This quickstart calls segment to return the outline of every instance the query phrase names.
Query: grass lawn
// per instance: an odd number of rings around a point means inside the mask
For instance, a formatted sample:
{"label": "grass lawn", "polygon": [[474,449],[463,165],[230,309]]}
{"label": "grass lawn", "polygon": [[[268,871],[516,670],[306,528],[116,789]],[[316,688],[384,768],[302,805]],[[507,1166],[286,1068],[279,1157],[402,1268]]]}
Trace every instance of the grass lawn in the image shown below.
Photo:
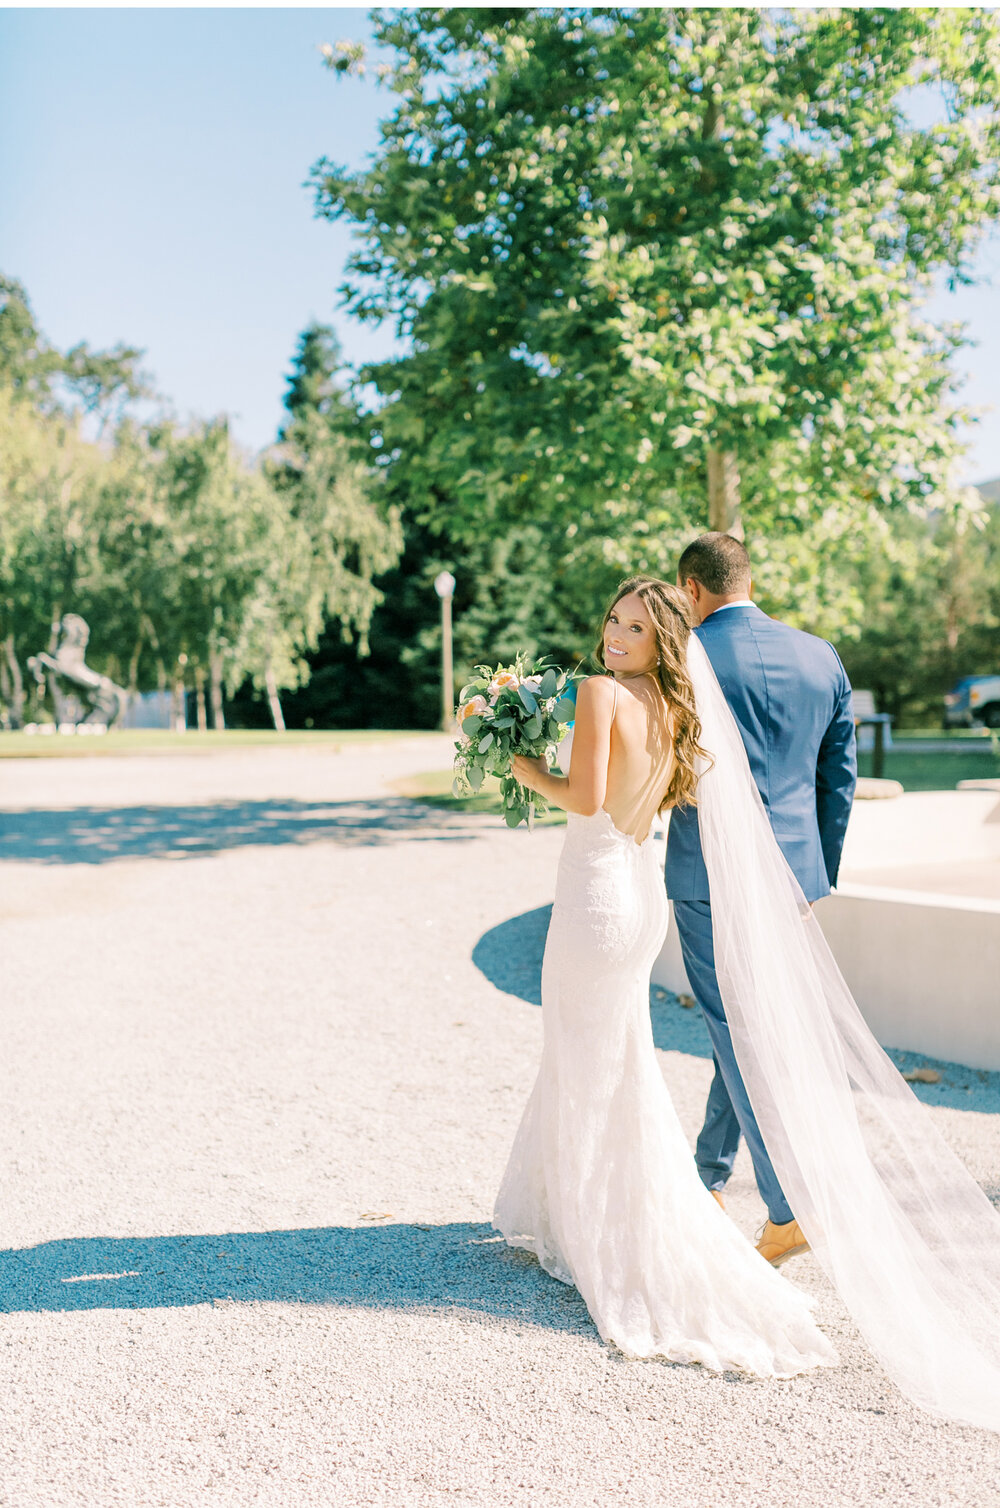
{"label": "grass lawn", "polygon": [[[973,749],[957,740],[953,750],[938,752],[907,751],[902,741],[885,753],[884,778],[897,780],[909,791],[953,790],[959,781],[969,779],[1000,779],[1000,758],[993,754],[989,744]],[[872,754],[859,754],[859,775],[870,776],[872,772]]]}
{"label": "grass lawn", "polygon": [[[498,780],[488,776],[480,792],[476,796],[456,798],[451,789],[453,776],[451,771],[436,770],[394,781],[393,788],[398,794],[413,798],[441,810],[460,812],[478,812],[502,816]],[[547,814],[536,819],[536,825],[565,825],[566,814],[558,809],[552,809]]]}
{"label": "grass lawn", "polygon": [[[306,747],[336,752],[339,748],[410,738],[436,739],[441,734],[425,730],[385,730],[377,729],[273,731],[275,730],[235,730],[199,732],[189,730],[182,734],[159,730],[113,731],[105,735],[46,735],[0,732],[0,759],[228,753],[237,749]],[[1000,758],[982,736],[953,735],[953,747],[939,752],[907,751],[905,735],[897,738],[885,757],[885,777],[899,780],[908,791],[953,789],[963,779],[1000,778]],[[498,782],[489,779],[478,796],[458,799],[451,795],[451,770],[433,770],[397,784],[398,792],[446,810],[501,814]],[[859,759],[860,774],[871,775],[872,755],[863,753]],[[555,811],[538,821],[551,824],[565,822],[565,814]],[[935,740],[948,737],[936,731]]]}
{"label": "grass lawn", "polygon": [[893,743],[905,744],[908,740],[932,740],[936,742],[948,741],[957,744],[965,744],[970,747],[983,746],[989,747],[991,735],[988,730],[981,728],[912,728],[898,729],[894,727],[892,731]]}
{"label": "grass lawn", "polygon": [[21,732],[0,732],[0,758],[32,758],[151,755],[231,752],[238,748],[257,747],[288,748],[294,746],[310,747],[335,752],[341,747],[409,738],[432,738],[439,735],[423,730],[298,730],[283,732],[272,730],[235,730],[175,733],[163,730],[134,730],[112,731],[104,735],[32,735]]}

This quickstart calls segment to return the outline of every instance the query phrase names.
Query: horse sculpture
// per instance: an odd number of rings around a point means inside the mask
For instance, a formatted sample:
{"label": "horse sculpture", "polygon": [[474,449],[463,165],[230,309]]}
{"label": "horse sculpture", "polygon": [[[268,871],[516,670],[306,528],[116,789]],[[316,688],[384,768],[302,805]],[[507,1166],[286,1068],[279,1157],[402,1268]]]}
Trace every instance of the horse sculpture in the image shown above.
{"label": "horse sculpture", "polygon": [[90,633],[89,626],[80,615],[69,613],[64,616],[57,626],[60,637],[54,654],[40,653],[29,658],[27,663],[39,686],[47,688],[52,698],[56,721],[59,726],[102,726],[107,729],[123,714],[127,704],[127,692],[108,677],[97,672],[85,663],[85,653]]}

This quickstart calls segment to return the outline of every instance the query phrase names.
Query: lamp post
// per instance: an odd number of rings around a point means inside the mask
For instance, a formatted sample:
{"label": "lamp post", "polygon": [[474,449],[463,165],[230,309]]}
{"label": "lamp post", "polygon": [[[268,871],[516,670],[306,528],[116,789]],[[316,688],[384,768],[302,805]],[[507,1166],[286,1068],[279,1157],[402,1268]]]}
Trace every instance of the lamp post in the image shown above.
{"label": "lamp post", "polygon": [[441,726],[444,731],[450,730],[454,717],[454,689],[452,647],[452,599],[456,583],[453,575],[447,571],[441,571],[434,580],[434,588],[441,602],[442,626],[442,717]]}

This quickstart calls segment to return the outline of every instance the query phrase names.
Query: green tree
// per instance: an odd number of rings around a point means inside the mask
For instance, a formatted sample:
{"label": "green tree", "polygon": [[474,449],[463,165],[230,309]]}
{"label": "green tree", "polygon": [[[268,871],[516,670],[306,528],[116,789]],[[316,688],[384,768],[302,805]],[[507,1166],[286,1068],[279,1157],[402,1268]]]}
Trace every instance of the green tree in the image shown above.
{"label": "green tree", "polygon": [[340,345],[333,328],[314,321],[303,331],[298,340],[286,384],[284,406],[289,416],[279,435],[280,439],[286,439],[296,423],[311,414],[322,417],[333,431],[349,435],[358,429],[359,418],[357,410],[350,398],[344,376],[345,368]]}
{"label": "green tree", "polygon": [[287,425],[262,466],[235,448],[224,420],[188,426],[134,417],[136,402],[149,396],[137,349],[123,344],[102,352],[81,343],[61,354],[40,333],[23,286],[0,278],[0,696],[14,725],[23,721],[26,695],[24,656],[51,645],[52,624],[67,610],[83,613],[91,626],[90,659],[133,691],[172,685],[178,716],[188,691],[194,690],[199,726],[207,726],[209,698],[215,727],[224,726],[224,689],[231,691],[247,677],[266,690],[275,725],[282,726],[279,692],[308,676],[305,653],[316,644],[329,617],[362,645],[379,594],[372,580],[397,560],[401,535],[393,511],[383,509],[357,413],[337,376],[342,362],[331,330],[313,325],[302,336],[289,383]]}
{"label": "green tree", "polygon": [[[122,442],[125,407],[149,393],[138,369],[139,351],[123,345],[104,353],[81,344],[65,355],[51,347],[38,328],[25,289],[13,279],[0,277],[0,640],[3,649],[0,688],[9,721],[19,726],[31,687],[25,685],[24,658],[42,648],[53,648],[54,623],[68,609],[84,613],[92,628],[90,655],[119,680],[125,665],[134,688],[138,671],[121,645],[137,641],[136,613],[118,575],[109,572],[108,543],[112,501],[140,486],[133,445]],[[87,441],[81,423],[96,417],[98,439],[112,422],[116,432],[110,443],[98,445]]]}
{"label": "green tree", "polygon": [[[289,417],[265,463],[265,475],[282,516],[282,550],[275,552],[248,621],[248,641],[257,646],[255,684],[264,688],[275,726],[284,726],[278,689],[296,687],[308,674],[305,652],[316,649],[325,624],[333,619],[345,641],[356,637],[360,654],[365,656],[371,615],[382,596],[373,581],[398,561],[402,543],[398,516],[382,504],[383,489],[359,439],[358,415],[338,378],[343,362],[333,331],[313,324],[300,336],[284,401]],[[243,658],[252,662],[256,656],[244,649]]]}
{"label": "green tree", "polygon": [[[353,173],[322,160],[313,170],[319,213],[353,221],[361,240],[343,296],[360,319],[393,319],[409,350],[366,371],[382,398],[371,424],[391,498],[457,546],[538,521],[575,597],[589,588],[594,566],[672,570],[676,544],[695,527],[739,528],[739,508],[756,558],[769,556],[774,540],[843,534],[876,513],[965,506],[951,482],[961,420],[947,360],[963,336],[924,320],[920,305],[935,271],[965,281],[975,241],[1000,208],[1000,124],[993,108],[1000,84],[1000,26],[982,9],[821,9],[451,8],[376,12],[376,42],[396,55],[385,76],[396,101],[373,164]],[[933,86],[945,104],[939,124],[915,126],[904,113],[908,89]],[[826,621],[850,622],[857,593],[832,586],[821,606]],[[366,65],[357,46],[328,50],[331,67],[354,72]],[[773,571],[777,583],[801,552],[790,549]]]}
{"label": "green tree", "polygon": [[160,531],[154,544],[155,600],[145,604],[162,657],[171,668],[178,701],[184,684],[195,690],[199,728],[207,725],[206,688],[210,688],[216,727],[222,725],[223,687],[226,679],[239,682],[247,669],[246,627],[262,585],[281,558],[282,518],[268,483],[234,448],[224,421],[212,421],[183,431],[167,425],[153,436],[153,499]]}
{"label": "green tree", "polygon": [[110,423],[120,422],[129,404],[153,396],[146,376],[138,368],[143,353],[137,348],[120,343],[108,351],[95,350],[83,341],[64,354],[52,347],[39,330],[25,288],[17,281],[0,274],[0,384],[30,401],[39,412],[58,410],[96,417],[102,435]]}
{"label": "green tree", "polygon": [[17,281],[0,273],[0,385],[30,400],[39,408],[44,406],[49,396],[50,378],[61,362],[59,356],[46,342],[38,328],[25,288]]}
{"label": "green tree", "polygon": [[130,405],[154,395],[147,378],[140,370],[139,363],[143,354],[139,349],[120,343],[108,351],[94,351],[85,343],[79,343],[68,351],[61,361],[58,369],[65,389],[86,417],[96,417],[99,437],[122,421]]}
{"label": "green tree", "polygon": [[63,613],[96,594],[101,568],[93,523],[104,459],[100,451],[80,438],[75,422],[60,412],[38,412],[19,389],[0,386],[0,643],[2,650],[0,693],[15,727],[23,720],[27,687],[24,667],[27,656],[53,647],[53,626]]}
{"label": "green tree", "polygon": [[856,581],[865,603],[862,631],[840,643],[841,653],[853,684],[874,689],[880,710],[890,712],[900,721],[939,724],[943,709],[942,696],[963,675],[1000,673],[1000,510],[994,505],[969,518],[906,519],[870,533],[863,557],[857,563]]}

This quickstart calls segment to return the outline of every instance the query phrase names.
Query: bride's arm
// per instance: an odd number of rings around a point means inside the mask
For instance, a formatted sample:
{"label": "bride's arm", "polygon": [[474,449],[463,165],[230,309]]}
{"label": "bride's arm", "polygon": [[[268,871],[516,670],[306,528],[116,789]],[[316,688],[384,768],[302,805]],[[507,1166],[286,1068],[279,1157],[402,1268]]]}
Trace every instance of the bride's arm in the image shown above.
{"label": "bride's arm", "polygon": [[603,805],[606,796],[612,720],[614,704],[614,686],[611,677],[593,676],[583,682],[578,692],[570,776],[566,777],[552,775],[543,761],[516,755],[512,762],[512,773],[518,782],[543,796],[548,801],[570,812],[588,816],[596,813]]}

